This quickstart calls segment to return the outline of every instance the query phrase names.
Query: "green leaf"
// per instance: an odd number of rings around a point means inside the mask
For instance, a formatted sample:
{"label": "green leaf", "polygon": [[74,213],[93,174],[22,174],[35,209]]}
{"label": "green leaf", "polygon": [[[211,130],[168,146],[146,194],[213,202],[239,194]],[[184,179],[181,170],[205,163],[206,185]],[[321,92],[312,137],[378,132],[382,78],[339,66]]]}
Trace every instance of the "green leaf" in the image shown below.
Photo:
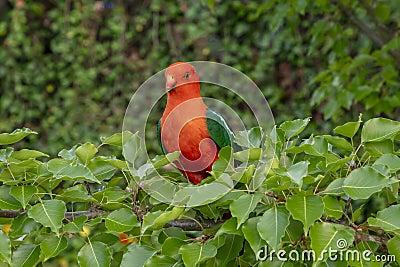
{"label": "green leaf", "polygon": [[37,263],[38,265],[40,253],[40,247],[33,244],[24,244],[17,247],[12,256],[12,259],[11,266],[16,267],[29,267],[36,266]]}
{"label": "green leaf", "polygon": [[180,155],[180,151],[174,151],[176,152],[169,153],[166,155],[164,155],[158,156],[157,160],[153,162],[153,167],[157,169],[162,167],[173,162],[178,159]]}
{"label": "green leaf", "polygon": [[17,159],[22,161],[25,160],[33,158],[34,159],[40,157],[48,157],[50,156],[46,154],[36,150],[24,149],[22,149],[18,151],[14,151],[11,155],[12,158]]}
{"label": "green leaf", "polygon": [[286,227],[289,225],[289,213],[284,206],[274,206],[266,211],[258,223],[257,228],[261,237],[274,249],[276,250],[281,249],[282,239],[285,234]]}
{"label": "green leaf", "polygon": [[265,188],[270,191],[279,192],[286,190],[291,186],[292,182],[290,178],[286,176],[276,175],[273,176],[268,178],[265,183]]}
{"label": "green leaf", "polygon": [[356,134],[360,126],[361,122],[360,120],[356,122],[348,122],[343,125],[339,126],[338,126],[334,129],[334,133],[339,134],[346,137],[351,138]]}
{"label": "green leaf", "polygon": [[164,255],[159,255],[155,254],[147,260],[144,265],[144,267],[155,267],[153,266],[162,267],[175,267],[177,262],[174,258]]}
{"label": "green leaf", "polygon": [[147,229],[153,230],[160,229],[167,223],[177,218],[181,215],[182,215],[185,209],[184,207],[177,207],[177,206],[172,208],[172,210],[168,211],[160,211],[162,210],[147,213],[143,218],[142,230],[143,234]]}
{"label": "green leaf", "polygon": [[390,254],[395,256],[396,258],[397,263],[399,263],[400,265],[400,236],[394,236],[396,237],[392,237],[387,243],[387,247]]}
{"label": "green leaf", "polygon": [[67,188],[63,190],[57,195],[56,199],[60,199],[67,202],[69,201],[78,202],[88,202],[96,200],[88,194],[87,190],[83,184],[79,184],[72,187]]}
{"label": "green leaf", "polygon": [[9,238],[7,234],[0,230],[0,260],[9,264],[11,264],[11,243]]}
{"label": "green leaf", "polygon": [[257,168],[256,168],[249,185],[249,189],[251,190],[255,190],[259,188],[264,182],[265,181],[267,172],[269,171],[273,163],[273,160],[269,160],[269,161],[258,164]]}
{"label": "green leaf", "polygon": [[218,230],[215,236],[217,236],[229,234],[238,235],[242,235],[242,233],[240,229],[238,229],[237,225],[237,221],[235,218],[231,218],[227,220],[226,220]]}
{"label": "green leaf", "polygon": [[59,237],[53,236],[52,236],[45,239],[40,243],[40,247],[43,255],[43,261],[46,261],[51,258],[55,257],[62,251],[66,248],[67,248],[68,242],[66,237],[64,236]]}
{"label": "green leaf", "polygon": [[14,198],[10,193],[12,187],[11,187],[3,185],[1,186],[0,187],[0,209],[3,209],[8,210],[6,209],[14,210],[18,210],[22,208],[22,206],[19,201]]}
{"label": "green leaf", "polygon": [[390,168],[391,172],[396,172],[400,170],[400,158],[397,156],[393,154],[385,154],[383,155],[375,161],[373,165],[379,165],[379,164],[388,166]]}
{"label": "green leaf", "polygon": [[174,237],[169,237],[163,242],[161,250],[162,255],[165,255],[170,257],[174,257],[177,255],[178,255],[180,247],[185,244],[187,243],[182,240],[182,239]]}
{"label": "green leaf", "polygon": [[344,181],[342,187],[344,191],[347,195],[353,199],[367,199],[373,194],[380,191],[385,187],[390,185],[393,182],[370,166],[362,167],[352,171]]}
{"label": "green leaf", "polygon": [[337,220],[341,218],[343,215],[343,203],[335,197],[327,195],[328,196],[324,196],[323,199],[325,210],[325,214],[326,212],[327,216],[331,217]]}
{"label": "green leaf", "polygon": [[41,203],[39,203],[29,209],[28,216],[35,220],[37,222],[41,224],[46,227],[50,227],[51,230],[58,235],[60,229],[62,225],[62,221],[64,217],[66,210],[65,203],[60,200],[45,200]]}
{"label": "green leaf", "polygon": [[95,241],[97,242],[90,243],[92,242],[90,242],[83,246],[80,250],[77,257],[79,265],[82,267],[101,267],[110,266],[112,256],[110,250],[104,243]]}
{"label": "green leaf", "polygon": [[120,266],[123,267],[143,267],[148,258],[150,258],[155,252],[150,248],[146,246],[141,246],[136,243],[132,243],[132,244],[128,246],[128,250],[123,256],[122,261]]}
{"label": "green leaf", "polygon": [[376,226],[379,227],[388,232],[393,232],[397,234],[398,235],[400,235],[400,204],[397,204],[384,209],[378,212],[376,218],[372,217],[368,218],[368,224],[372,226]]}
{"label": "green leaf", "polygon": [[31,134],[37,134],[37,132],[35,132],[27,128],[22,128],[24,129],[17,129],[10,133],[0,133],[0,145],[7,145],[15,143],[21,140],[27,136]]}
{"label": "green leaf", "polygon": [[233,155],[235,159],[240,161],[243,162],[259,161],[262,154],[262,149],[260,148],[251,148],[249,149],[244,150],[237,152],[236,151]]}
{"label": "green leaf", "polygon": [[301,187],[303,182],[303,178],[307,176],[308,172],[308,167],[310,163],[309,161],[301,161],[289,167],[289,168],[287,172],[288,177],[290,177],[295,183],[299,185],[300,189]]}
{"label": "green leaf", "polygon": [[63,232],[76,233],[83,231],[83,226],[85,222],[86,222],[88,218],[86,215],[83,215],[78,217],[71,222],[63,226]]}
{"label": "green leaf", "polygon": [[262,197],[262,194],[256,194],[246,194],[235,200],[230,204],[230,209],[232,216],[237,218],[237,228],[239,228],[248,218],[250,214],[255,208],[260,201]]}
{"label": "green leaf", "polygon": [[208,243],[204,244],[202,244],[197,242],[181,246],[178,253],[182,255],[182,259],[185,265],[186,266],[190,267],[192,266],[196,266],[201,263],[213,257],[217,254],[217,248],[213,245]]}
{"label": "green leaf", "polygon": [[84,180],[89,182],[93,182],[100,183],[100,182],[87,167],[79,163],[73,164],[67,160],[61,159],[56,158],[49,161],[47,164],[48,171],[52,173],[56,179],[62,179],[66,177],[75,180]]}
{"label": "green leaf", "polygon": [[384,141],[374,142],[368,142],[364,144],[364,149],[373,157],[379,157],[385,154],[389,154],[394,153],[394,148],[393,141],[391,140],[382,140]]}
{"label": "green leaf", "polygon": [[121,133],[117,133],[108,137],[103,140],[102,139],[102,144],[113,145],[113,146],[117,146],[121,147],[122,145],[122,138],[123,134]]}
{"label": "green leaf", "polygon": [[81,162],[81,163],[85,165],[85,166],[88,165],[89,161],[95,156],[98,151],[97,147],[91,143],[90,142],[86,142],[86,143],[76,148],[75,153],[78,158]]}
{"label": "green leaf", "polygon": [[134,164],[141,152],[141,139],[137,131],[134,135],[130,132],[125,131],[122,135],[123,139],[123,155],[126,161],[130,162],[130,163]]}
{"label": "green leaf", "polygon": [[211,183],[193,186],[189,186],[181,188],[180,190],[176,192],[172,203],[174,205],[180,206],[184,205],[188,207],[201,206],[207,204],[216,200],[220,198],[229,192],[233,187],[233,182],[229,175],[224,172],[218,179]]}
{"label": "green leaf", "polygon": [[266,243],[260,236],[258,232],[257,225],[261,218],[261,216],[257,216],[259,217],[253,217],[249,219],[244,223],[242,227],[242,231],[244,235],[245,238],[250,245],[254,253],[256,254],[260,249],[266,245]]}
{"label": "green leaf", "polygon": [[216,257],[215,255],[216,261],[216,266],[229,266],[228,264],[239,256],[239,254],[243,247],[243,243],[244,239],[242,235],[237,235],[227,234],[229,235],[224,235],[225,237],[224,244],[219,248],[218,249]]}
{"label": "green leaf", "polygon": [[110,231],[121,232],[126,232],[131,230],[135,227],[137,227],[140,225],[135,215],[131,210],[124,208],[114,211],[107,216],[105,224],[106,228]]}
{"label": "green leaf", "polygon": [[337,224],[321,222],[316,222],[310,229],[311,247],[314,251],[318,260],[314,263],[316,267],[321,261],[325,261],[328,257],[328,253],[326,253],[329,249],[334,250],[344,250],[353,243],[355,234],[354,230],[350,228],[346,228],[345,226]]}
{"label": "green leaf", "polygon": [[400,132],[400,122],[395,121],[383,118],[375,118],[367,121],[364,125],[362,129],[361,136],[361,143],[372,142],[377,142],[387,140],[393,140]]}
{"label": "green leaf", "polygon": [[338,178],[334,180],[327,186],[327,187],[323,192],[324,194],[333,195],[339,196],[344,194],[343,188],[343,184],[346,179],[347,178]]}
{"label": "green leaf", "polygon": [[263,135],[262,131],[260,127],[256,127],[252,128],[248,131],[242,131],[238,132],[235,136],[235,143],[236,143],[240,146],[247,148],[260,148]]}
{"label": "green leaf", "polygon": [[111,179],[114,175],[116,171],[116,167],[110,162],[110,160],[102,158],[103,157],[97,157],[93,159],[92,159],[88,165],[88,168],[96,178],[100,181],[107,180]]}
{"label": "green leaf", "polygon": [[302,222],[304,227],[304,232],[307,237],[309,227],[318,219],[322,216],[324,208],[323,202],[321,197],[314,195],[310,195],[306,196],[303,192],[292,196],[288,198],[286,203],[286,207],[290,212],[292,214],[293,218]]}
{"label": "green leaf", "polygon": [[302,119],[298,119],[291,121],[287,121],[281,124],[279,128],[283,130],[285,133],[287,139],[289,139],[301,133],[306,127],[310,121],[310,118],[308,118],[301,120]]}
{"label": "green leaf", "polygon": [[336,147],[344,150],[351,151],[353,150],[353,148],[351,144],[345,139],[340,137],[327,135],[323,135],[323,136],[327,141],[327,142]]}
{"label": "green leaf", "polygon": [[13,186],[15,187],[11,187],[10,192],[11,195],[20,202],[23,208],[25,209],[27,204],[28,204],[31,199],[33,195],[35,195],[38,191],[37,187],[33,186]]}

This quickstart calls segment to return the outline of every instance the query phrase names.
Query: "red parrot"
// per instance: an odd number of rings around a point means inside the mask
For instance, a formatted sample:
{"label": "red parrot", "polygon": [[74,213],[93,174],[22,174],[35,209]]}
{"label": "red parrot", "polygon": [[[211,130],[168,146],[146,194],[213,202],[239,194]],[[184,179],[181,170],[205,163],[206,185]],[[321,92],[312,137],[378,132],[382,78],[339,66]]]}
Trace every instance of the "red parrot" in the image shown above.
{"label": "red parrot", "polygon": [[163,114],[158,123],[158,139],[164,154],[180,151],[180,157],[174,164],[189,181],[195,184],[199,183],[208,176],[213,164],[218,158],[218,152],[223,147],[231,145],[233,134],[222,116],[211,110],[206,106],[201,96],[199,78],[193,66],[187,63],[181,62],[176,62],[168,67],[165,72],[166,81],[167,103]]}

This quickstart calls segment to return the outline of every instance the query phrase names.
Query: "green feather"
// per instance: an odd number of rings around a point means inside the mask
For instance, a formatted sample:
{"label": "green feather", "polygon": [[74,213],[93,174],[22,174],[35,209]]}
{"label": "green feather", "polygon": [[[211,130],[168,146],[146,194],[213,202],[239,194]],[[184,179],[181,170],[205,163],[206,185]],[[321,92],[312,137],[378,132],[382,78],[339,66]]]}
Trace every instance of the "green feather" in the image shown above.
{"label": "green feather", "polygon": [[227,146],[232,146],[231,142],[233,141],[233,134],[223,117],[210,109],[208,109],[206,113],[206,122],[207,126],[210,136],[213,140],[218,146],[220,148]]}
{"label": "green feather", "polygon": [[168,153],[164,146],[162,142],[161,135],[161,119],[160,119],[157,124],[157,135],[159,144],[164,154],[168,154]]}

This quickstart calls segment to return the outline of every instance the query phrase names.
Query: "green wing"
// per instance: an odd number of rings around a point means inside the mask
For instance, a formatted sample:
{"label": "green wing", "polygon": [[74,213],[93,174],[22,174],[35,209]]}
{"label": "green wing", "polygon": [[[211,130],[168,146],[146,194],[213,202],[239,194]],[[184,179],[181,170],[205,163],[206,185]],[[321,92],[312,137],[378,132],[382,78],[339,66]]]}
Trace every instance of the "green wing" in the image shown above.
{"label": "green wing", "polygon": [[206,115],[206,122],[207,126],[210,136],[213,140],[218,146],[220,148],[227,146],[232,146],[233,138],[233,133],[222,116],[215,112],[210,109],[208,109]]}
{"label": "green wing", "polygon": [[168,154],[168,153],[163,144],[161,138],[161,119],[160,119],[157,124],[157,135],[159,144],[164,154]]}

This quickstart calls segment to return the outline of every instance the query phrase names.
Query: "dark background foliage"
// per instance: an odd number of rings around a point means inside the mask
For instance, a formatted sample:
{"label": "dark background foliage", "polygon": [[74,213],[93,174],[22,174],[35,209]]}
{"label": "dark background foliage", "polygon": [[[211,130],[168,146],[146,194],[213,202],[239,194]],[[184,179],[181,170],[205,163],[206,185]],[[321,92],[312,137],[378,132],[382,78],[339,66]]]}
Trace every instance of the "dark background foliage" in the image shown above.
{"label": "dark background foliage", "polygon": [[[398,73],[400,62],[399,45],[399,26],[400,10],[398,1],[320,1],[297,0],[284,2],[268,1],[261,3],[254,1],[97,1],[2,1],[0,3],[0,130],[9,132],[15,128],[28,127],[40,133],[31,145],[54,154],[66,145],[84,141],[97,141],[100,134],[105,136],[120,131],[125,109],[132,94],[146,79],[176,61],[210,60],[230,65],[242,71],[255,81],[267,98],[278,123],[293,118],[312,116],[313,124],[309,131],[333,129],[332,122],[357,119],[359,113],[364,113],[364,119],[379,116],[399,119],[400,101]],[[235,107],[234,101],[227,99],[229,105]]]}

